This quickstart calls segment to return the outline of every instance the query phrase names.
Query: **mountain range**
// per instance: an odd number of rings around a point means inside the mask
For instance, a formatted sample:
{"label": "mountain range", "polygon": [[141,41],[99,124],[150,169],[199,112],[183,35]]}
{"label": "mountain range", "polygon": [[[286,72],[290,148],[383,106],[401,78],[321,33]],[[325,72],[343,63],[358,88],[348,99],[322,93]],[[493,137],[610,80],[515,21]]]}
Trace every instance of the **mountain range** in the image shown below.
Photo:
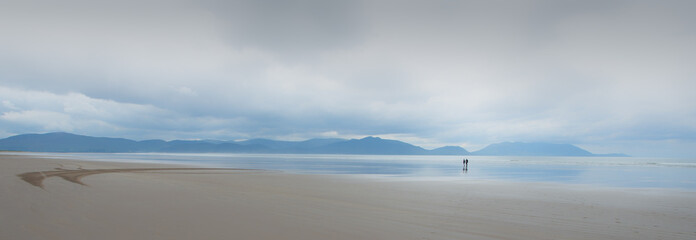
{"label": "mountain range", "polygon": [[619,153],[601,154],[595,154],[573,145],[569,144],[539,143],[506,142],[489,145],[483,149],[473,152],[474,155],[491,156],[594,156],[617,157],[628,157],[628,155]]}
{"label": "mountain range", "polygon": [[129,152],[212,153],[287,153],[310,154],[361,154],[384,155],[478,155],[501,156],[509,155],[522,156],[627,156],[623,154],[594,154],[571,144],[532,143],[511,143],[511,142],[492,144],[478,151],[470,152],[460,146],[447,146],[430,150],[401,141],[370,137],[349,140],[336,138],[314,139],[303,141],[282,141],[266,139],[253,139],[242,141],[197,140],[175,140],[171,141],[157,140],[136,141],[123,138],[93,137],[60,132],[41,134],[24,134],[0,139],[0,150],[11,151],[50,152],[102,152],[106,153]]}

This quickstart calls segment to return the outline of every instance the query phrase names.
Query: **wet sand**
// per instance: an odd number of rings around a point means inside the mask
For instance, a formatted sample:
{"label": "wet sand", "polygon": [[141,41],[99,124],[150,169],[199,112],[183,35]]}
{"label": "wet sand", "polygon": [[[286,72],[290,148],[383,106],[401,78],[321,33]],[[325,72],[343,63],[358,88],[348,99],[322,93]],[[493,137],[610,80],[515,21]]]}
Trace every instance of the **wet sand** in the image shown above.
{"label": "wet sand", "polygon": [[35,158],[0,154],[0,239],[536,239],[696,239],[696,192],[687,190],[596,188],[587,186],[484,181],[430,181],[410,179],[384,179],[368,177],[301,175],[259,170],[198,168],[186,166],[101,162]]}

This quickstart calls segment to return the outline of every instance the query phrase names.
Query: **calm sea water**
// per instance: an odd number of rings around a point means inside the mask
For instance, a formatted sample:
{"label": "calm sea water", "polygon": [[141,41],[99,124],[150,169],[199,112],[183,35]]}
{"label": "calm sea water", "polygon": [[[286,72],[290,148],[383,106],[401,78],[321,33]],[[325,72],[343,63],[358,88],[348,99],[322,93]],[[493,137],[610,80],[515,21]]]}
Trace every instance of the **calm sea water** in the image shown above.
{"label": "calm sea water", "polygon": [[[294,173],[315,174],[363,174],[389,177],[441,179],[480,179],[583,184],[614,187],[649,188],[667,188],[696,189],[696,159],[654,158],[614,157],[524,157],[504,156],[428,156],[372,155],[258,154],[181,154],[159,153],[118,153],[112,154],[90,153],[51,154],[27,153],[47,157],[74,158],[87,160],[186,164],[204,166],[277,170]],[[463,170],[462,157],[469,158],[469,168]]]}

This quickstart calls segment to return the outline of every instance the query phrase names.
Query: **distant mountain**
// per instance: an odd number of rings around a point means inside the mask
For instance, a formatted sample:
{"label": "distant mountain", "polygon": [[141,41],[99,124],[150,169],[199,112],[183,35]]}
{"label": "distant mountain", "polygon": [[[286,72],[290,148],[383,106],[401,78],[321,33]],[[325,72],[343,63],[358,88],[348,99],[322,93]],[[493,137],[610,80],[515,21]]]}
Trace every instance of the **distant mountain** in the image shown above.
{"label": "distant mountain", "polygon": [[419,155],[428,154],[445,155],[466,153],[466,150],[453,147],[429,150],[399,141],[370,137],[349,140],[332,138],[326,139],[312,139],[304,141],[281,141],[265,139],[254,139],[236,142],[213,140],[175,140],[171,141],[153,140],[136,141],[127,139],[119,138],[93,137],[59,132],[58,133],[36,134],[26,134],[0,139],[0,150],[44,152],[167,152],[185,153],[206,152],[251,153],[298,153],[313,154],[317,153],[326,154],[383,154],[406,155]]}
{"label": "distant mountain", "polygon": [[353,139],[346,141],[337,142],[326,145],[318,149],[318,153],[353,154],[379,154],[402,155],[421,155],[428,154],[428,151],[422,148],[410,144],[395,140],[382,139],[378,137],[368,137],[361,139]]}
{"label": "distant mountain", "polygon": [[333,143],[347,141],[344,139],[331,138],[327,139],[312,139],[304,141],[282,141],[266,139],[252,139],[238,142],[236,143],[245,146],[263,146],[267,148],[268,152],[287,153],[311,153],[312,151],[316,151],[316,149]]}
{"label": "distant mountain", "polygon": [[212,143],[208,141],[201,141],[179,140],[175,140],[166,143],[165,147],[160,149],[156,149],[155,152],[177,152],[184,153],[207,152],[225,152],[237,150],[241,149],[240,145],[228,143]]}
{"label": "distant mountain", "polygon": [[573,145],[569,144],[538,143],[507,142],[492,144],[478,151],[471,152],[474,155],[497,156],[628,156],[624,154],[595,154]]}
{"label": "distant mountain", "polygon": [[312,139],[304,141],[281,141],[265,139],[253,139],[239,142],[212,140],[175,140],[171,141],[155,140],[136,141],[122,138],[94,137],[58,132],[42,134],[26,134],[0,139],[0,150],[40,152],[161,152],[190,153],[208,152],[219,153],[288,153],[311,154],[369,154],[380,155],[384,154],[393,155],[483,155],[500,156],[505,155],[528,156],[627,156],[622,154],[594,154],[569,144],[529,143],[504,143],[492,144],[481,150],[471,153],[465,149],[457,146],[448,146],[429,150],[400,141],[371,137],[350,140],[333,138],[325,139]]}
{"label": "distant mountain", "polygon": [[163,140],[146,140],[138,142],[138,150],[141,152],[154,152],[160,150],[158,149],[163,149],[167,147],[169,143]]}
{"label": "distant mountain", "polygon": [[457,146],[444,146],[446,147],[442,147],[431,150],[428,152],[432,155],[471,155],[471,153],[465,149],[461,147]]}
{"label": "distant mountain", "polygon": [[[5,150],[24,151],[47,152],[133,152],[133,150],[139,148],[138,142],[131,140],[120,138],[92,137],[72,134],[68,133],[56,132],[58,133],[36,134],[29,134],[19,135],[3,139],[0,139],[0,149]],[[152,142],[146,142],[146,145],[151,146]]]}

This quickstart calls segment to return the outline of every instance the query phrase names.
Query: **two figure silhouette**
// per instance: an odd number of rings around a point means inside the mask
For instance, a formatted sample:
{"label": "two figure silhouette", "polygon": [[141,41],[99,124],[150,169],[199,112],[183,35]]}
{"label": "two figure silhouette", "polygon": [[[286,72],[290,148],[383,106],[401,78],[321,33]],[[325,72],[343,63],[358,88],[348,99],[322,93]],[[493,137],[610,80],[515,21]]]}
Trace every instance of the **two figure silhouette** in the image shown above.
{"label": "two figure silhouette", "polygon": [[464,158],[462,162],[463,164],[463,171],[468,171],[468,159]]}

